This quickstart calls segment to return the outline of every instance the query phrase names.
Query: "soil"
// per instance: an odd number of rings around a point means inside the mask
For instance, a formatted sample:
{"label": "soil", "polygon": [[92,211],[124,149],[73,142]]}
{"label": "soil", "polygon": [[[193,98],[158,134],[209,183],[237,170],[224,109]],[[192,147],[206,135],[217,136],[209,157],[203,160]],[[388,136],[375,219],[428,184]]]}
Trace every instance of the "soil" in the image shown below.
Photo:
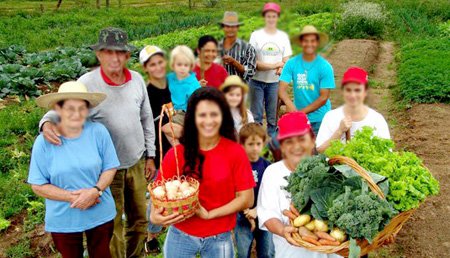
{"label": "soil", "polygon": [[[327,58],[333,66],[336,77],[336,84],[338,88],[344,71],[350,66],[356,65],[366,69],[370,72],[369,79],[374,83],[370,90],[368,104],[385,116],[390,126],[392,136],[398,147],[415,152],[424,162],[431,172],[440,181],[441,191],[438,196],[428,198],[418,209],[400,231],[394,244],[383,248],[374,253],[370,257],[413,257],[417,258],[426,257],[432,258],[449,257],[450,251],[450,163],[447,158],[450,152],[450,120],[448,116],[450,112],[450,104],[417,104],[407,109],[399,108],[390,90],[395,84],[396,75],[394,58],[395,46],[392,42],[379,42],[367,40],[345,40],[338,43]],[[331,98],[334,108],[342,103],[340,89],[333,91]]]}

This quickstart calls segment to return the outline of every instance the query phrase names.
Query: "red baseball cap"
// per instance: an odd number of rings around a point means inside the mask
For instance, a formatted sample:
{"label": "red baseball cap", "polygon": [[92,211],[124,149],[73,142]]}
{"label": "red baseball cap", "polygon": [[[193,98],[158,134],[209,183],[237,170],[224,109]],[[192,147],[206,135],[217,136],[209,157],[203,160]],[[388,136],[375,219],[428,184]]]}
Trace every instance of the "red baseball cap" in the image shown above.
{"label": "red baseball cap", "polygon": [[275,3],[271,2],[267,3],[266,3],[263,8],[262,12],[263,16],[267,11],[274,11],[279,15],[280,15],[281,9],[279,5]]}
{"label": "red baseball cap", "polygon": [[295,136],[300,136],[310,132],[311,130],[311,126],[306,114],[299,111],[294,111],[296,112],[291,112],[284,115],[280,118],[278,122],[279,132],[277,138],[278,141]]}
{"label": "red baseball cap", "polygon": [[363,69],[359,67],[349,67],[345,73],[344,73],[342,81],[341,86],[344,86],[346,83],[353,82],[362,84],[367,85],[368,81],[368,73]]}

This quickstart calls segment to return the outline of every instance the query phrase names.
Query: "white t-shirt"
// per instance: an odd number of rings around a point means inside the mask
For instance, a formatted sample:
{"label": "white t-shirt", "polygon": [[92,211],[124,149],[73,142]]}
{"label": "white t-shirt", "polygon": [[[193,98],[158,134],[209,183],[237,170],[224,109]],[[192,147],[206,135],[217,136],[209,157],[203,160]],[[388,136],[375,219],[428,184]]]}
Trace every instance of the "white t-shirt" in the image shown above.
{"label": "white t-shirt", "polygon": [[[351,138],[354,136],[355,132],[365,126],[368,126],[374,128],[374,135],[381,138],[390,139],[390,135],[388,125],[383,116],[375,110],[368,108],[368,112],[366,116],[363,120],[356,122],[352,122],[352,125],[350,129],[350,134]],[[322,121],[316,140],[316,145],[320,146],[326,141],[331,138],[335,131],[337,131],[342,120],[345,116],[343,106],[339,107],[326,113]],[[341,141],[345,143],[346,139],[344,133],[341,137]]]}
{"label": "white t-shirt", "polygon": [[[258,196],[257,205],[257,211],[260,229],[268,231],[264,224],[267,220],[274,218],[279,219],[283,224],[288,225],[290,220],[282,214],[282,211],[289,208],[291,200],[291,195],[283,188],[288,185],[285,177],[290,175],[291,171],[286,166],[283,160],[282,160],[267,167],[264,173]],[[273,241],[275,248],[275,257],[282,258],[296,258],[300,257],[305,258],[337,258],[342,256],[334,254],[326,254],[315,252],[289,244],[286,239],[273,233]]]}
{"label": "white t-shirt", "polygon": [[[235,108],[231,108],[231,111],[234,122],[234,125],[237,133],[239,133],[240,129],[242,128],[244,124],[242,122],[242,117],[240,113],[239,109]],[[247,108],[247,123],[249,123],[254,122],[254,118],[251,112]]]}
{"label": "white t-shirt", "polygon": [[[256,60],[266,63],[273,64],[279,62],[281,62],[284,57],[292,56],[292,50],[289,38],[287,34],[281,30],[277,30],[275,34],[270,34],[266,32],[264,28],[254,31],[251,35],[249,43],[256,49]],[[275,70],[262,71],[256,70],[255,75],[251,78],[254,80],[269,83],[279,82],[279,76],[275,74]]]}

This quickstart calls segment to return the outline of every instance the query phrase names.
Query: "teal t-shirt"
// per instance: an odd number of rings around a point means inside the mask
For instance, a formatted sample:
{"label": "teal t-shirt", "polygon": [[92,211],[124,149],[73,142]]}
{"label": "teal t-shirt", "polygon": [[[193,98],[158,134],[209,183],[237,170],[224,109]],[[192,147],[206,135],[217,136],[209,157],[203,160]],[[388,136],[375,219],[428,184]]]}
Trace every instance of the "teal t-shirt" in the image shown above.
{"label": "teal t-shirt", "polygon": [[[91,188],[96,185],[102,172],[119,167],[120,164],[113,144],[108,131],[102,124],[93,122],[86,122],[80,136],[76,138],[67,138],[61,137],[62,145],[58,146],[53,145],[46,141],[42,135],[38,136],[33,146],[28,179],[28,183],[36,185],[50,184],[69,191],[73,191],[85,188]],[[45,230],[49,232],[71,233],[72,232],[82,232],[103,224],[115,218],[116,214],[115,204],[109,186],[100,198],[101,202],[85,210],[70,207],[70,203],[61,201],[46,199]]]}
{"label": "teal t-shirt", "polygon": [[169,88],[171,95],[172,102],[175,110],[181,110],[186,111],[187,107],[188,99],[196,89],[200,88],[201,86],[199,82],[196,77],[195,73],[191,72],[189,76],[181,80],[179,80],[174,72],[170,72],[167,76]]}
{"label": "teal t-shirt", "polygon": [[[319,98],[321,89],[334,89],[335,85],[333,68],[329,62],[319,55],[311,62],[304,61],[301,54],[288,60],[285,65],[280,76],[280,80],[289,83],[293,82],[294,96],[294,103],[297,109],[302,109],[309,105]],[[331,103],[329,99],[324,106],[308,114],[308,119],[312,122],[321,122],[326,112],[331,111]]]}

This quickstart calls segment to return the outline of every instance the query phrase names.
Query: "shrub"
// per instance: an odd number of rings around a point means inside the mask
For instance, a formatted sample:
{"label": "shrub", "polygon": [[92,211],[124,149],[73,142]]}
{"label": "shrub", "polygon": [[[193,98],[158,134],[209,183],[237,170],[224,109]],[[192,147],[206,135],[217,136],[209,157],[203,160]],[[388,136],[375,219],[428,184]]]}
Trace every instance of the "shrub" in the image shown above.
{"label": "shrub", "polygon": [[407,101],[411,101],[421,103],[428,103],[437,102],[450,103],[450,73],[447,71],[450,66],[450,38],[427,39],[421,40],[407,44],[401,48],[398,58],[400,62],[398,68],[398,91],[400,97]]}
{"label": "shrub", "polygon": [[29,231],[33,229],[38,225],[43,223],[44,222],[45,212],[45,207],[43,202],[43,199],[39,199],[39,201],[29,201],[28,203],[29,207],[27,209],[27,216],[25,220],[24,227],[25,225],[25,231]]}
{"label": "shrub", "polygon": [[7,229],[10,225],[10,221],[5,219],[1,217],[0,218],[0,232]]}
{"label": "shrub", "polygon": [[381,38],[384,30],[384,25],[387,21],[387,16],[383,6],[377,3],[365,2],[359,0],[342,4],[343,13],[340,21],[338,25],[338,33],[341,38]]}

